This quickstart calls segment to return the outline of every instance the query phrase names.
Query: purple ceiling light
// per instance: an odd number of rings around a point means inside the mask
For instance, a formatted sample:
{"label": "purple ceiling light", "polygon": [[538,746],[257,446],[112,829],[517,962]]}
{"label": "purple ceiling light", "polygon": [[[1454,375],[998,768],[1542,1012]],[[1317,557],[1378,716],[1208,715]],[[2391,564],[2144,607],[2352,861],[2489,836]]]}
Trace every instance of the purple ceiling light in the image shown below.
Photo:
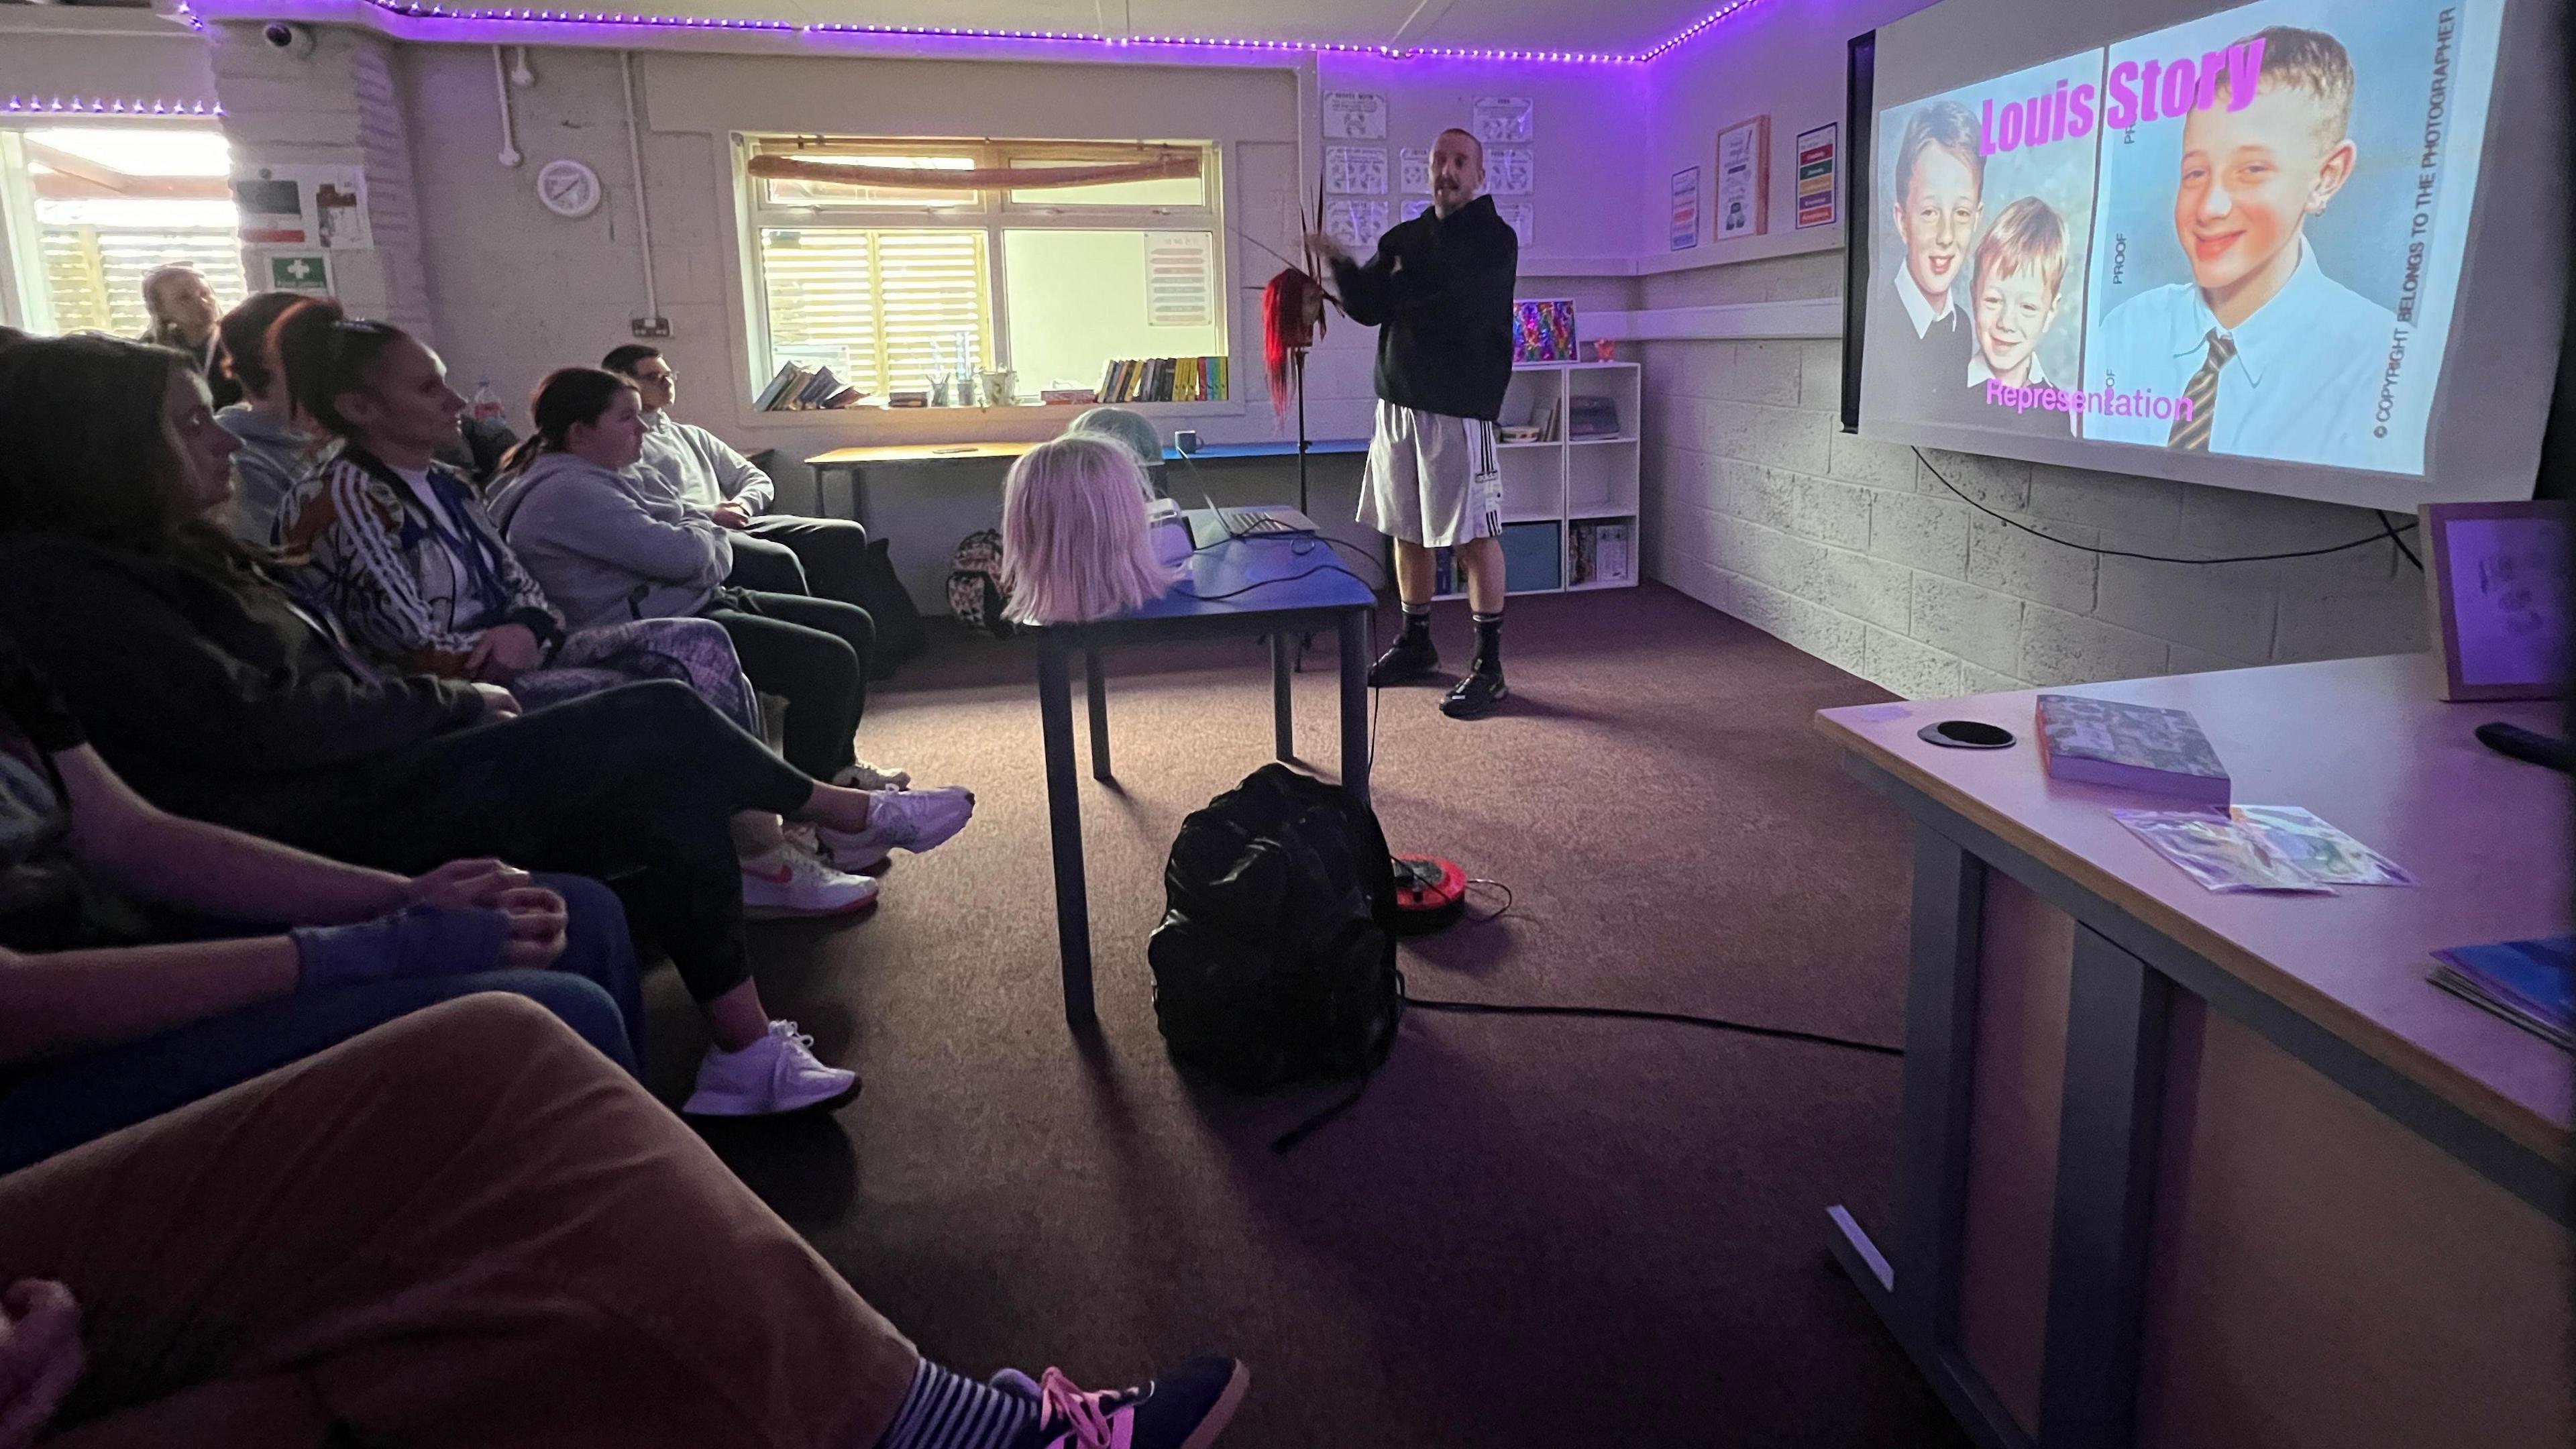
{"label": "purple ceiling light", "polygon": [[[363,0],[370,7],[407,20],[459,25],[554,25],[741,32],[1004,44],[1062,44],[1107,49],[1153,48],[1345,55],[1383,59],[1532,64],[1642,65],[1678,48],[1755,1],[1730,0],[1643,52],[1360,44],[1350,42],[1169,35],[1117,37],[1088,32],[835,23],[801,24],[779,20],[704,18],[613,12],[425,3],[421,0]],[[240,11],[245,18],[266,18],[257,0],[182,0],[174,13],[201,30],[206,12]]]}
{"label": "purple ceiling light", "polygon": [[1755,0],[1728,0],[1728,2],[1711,11],[1635,58],[1644,61],[1651,61],[1685,44],[1717,24],[1752,4]]}
{"label": "purple ceiling light", "polygon": [[60,114],[141,117],[220,117],[223,113],[220,105],[203,100],[148,98],[115,98],[11,95],[0,101],[0,115]]}

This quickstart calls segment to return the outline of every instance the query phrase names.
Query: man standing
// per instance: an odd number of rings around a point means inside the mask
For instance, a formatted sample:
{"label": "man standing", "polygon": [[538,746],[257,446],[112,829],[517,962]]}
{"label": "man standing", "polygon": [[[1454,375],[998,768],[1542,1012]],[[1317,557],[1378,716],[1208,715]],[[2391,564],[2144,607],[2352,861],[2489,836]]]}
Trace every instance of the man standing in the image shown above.
{"label": "man standing", "polygon": [[1500,642],[1506,588],[1496,422],[1512,371],[1512,307],[1519,239],[1481,190],[1484,179],[1483,145],[1470,133],[1453,128],[1439,135],[1432,156],[1433,205],[1429,211],[1386,232],[1370,262],[1361,266],[1329,235],[1310,239],[1330,262],[1344,310],[1357,323],[1380,327],[1375,375],[1378,404],[1357,520],[1392,538],[1405,630],[1371,670],[1372,686],[1399,683],[1430,676],[1439,660],[1428,629],[1437,548],[1451,548],[1464,573],[1478,644],[1470,670],[1440,705],[1454,719],[1490,714],[1506,696]]}
{"label": "man standing", "polygon": [[144,277],[140,286],[151,325],[140,340],[182,351],[207,383],[218,411],[243,399],[240,385],[220,363],[222,355],[218,342],[219,305],[205,277],[191,265],[173,263],[156,268]]}
{"label": "man standing", "polygon": [[626,344],[609,351],[600,366],[633,381],[641,395],[646,427],[642,455],[634,470],[734,534],[731,585],[763,591],[808,594],[866,608],[862,580],[868,536],[857,522],[769,514],[774,481],[747,458],[703,428],[673,420],[668,411],[676,397],[676,374],[658,349],[644,344]]}

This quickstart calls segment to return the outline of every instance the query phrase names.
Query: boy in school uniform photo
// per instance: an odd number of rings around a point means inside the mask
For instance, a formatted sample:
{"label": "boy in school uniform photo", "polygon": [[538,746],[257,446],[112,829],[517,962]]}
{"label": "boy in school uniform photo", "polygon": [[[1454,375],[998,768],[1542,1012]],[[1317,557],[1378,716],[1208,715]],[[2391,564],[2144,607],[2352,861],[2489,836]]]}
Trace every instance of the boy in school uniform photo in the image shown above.
{"label": "boy in school uniform photo", "polygon": [[2039,344],[2058,316],[2062,287],[2070,266],[2068,230],[2062,214],[2038,197],[2024,196],[2006,206],[1973,253],[1967,298],[1976,349],[1968,362],[1965,421],[1981,426],[2042,434],[2072,434],[2073,412],[1997,405],[1996,388],[2029,389],[2066,385],[2042,371]]}
{"label": "boy in school uniform photo", "polygon": [[2085,412],[2082,433],[2090,439],[2349,467],[2387,467],[2390,449],[2373,437],[2375,384],[2396,327],[2395,315],[2328,276],[2305,227],[2322,214],[2355,169],[2356,147],[2349,134],[2356,79],[2346,47],[2324,32],[2276,25],[2237,42],[2261,52],[2254,100],[2237,108],[2224,71],[2216,81],[2217,103],[2192,109],[2185,120],[2172,223],[2192,280],[2146,290],[2117,307],[2093,330],[2089,369],[2106,391],[2176,399],[2169,417]]}
{"label": "boy in school uniform photo", "polygon": [[1892,203],[1895,237],[1902,247],[1901,264],[1885,284],[1873,290],[1865,326],[1870,357],[1887,369],[1888,387],[1871,395],[1891,399],[1898,413],[1920,419],[1945,416],[1973,349],[1972,324],[1954,298],[1980,217],[1984,165],[1977,119],[1965,106],[1947,99],[1922,104],[1909,118],[1896,151]]}

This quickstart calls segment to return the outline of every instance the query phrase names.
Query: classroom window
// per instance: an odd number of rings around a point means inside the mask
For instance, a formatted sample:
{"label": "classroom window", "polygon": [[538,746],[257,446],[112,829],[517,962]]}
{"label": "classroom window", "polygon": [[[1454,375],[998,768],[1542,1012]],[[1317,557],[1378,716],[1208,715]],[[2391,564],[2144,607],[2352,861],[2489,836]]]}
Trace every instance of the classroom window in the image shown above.
{"label": "classroom window", "polygon": [[[890,392],[929,389],[936,376],[998,368],[1013,371],[1018,399],[1034,403],[1044,389],[1098,387],[1112,360],[1222,356],[1227,350],[1215,147],[1206,143],[918,142],[750,136],[743,149],[752,238],[756,386],[791,365],[830,368],[836,380],[883,404]],[[1054,186],[1020,185],[1010,173],[1134,167],[1142,173]],[[842,183],[812,168],[895,167],[926,173],[924,186],[878,184],[875,176]],[[769,156],[792,161],[799,175],[760,160]],[[956,186],[938,184],[939,172],[960,173]]]}
{"label": "classroom window", "polygon": [[0,132],[0,228],[5,228],[9,311],[21,326],[48,333],[93,330],[138,337],[149,324],[139,285],[144,274],[165,263],[184,262],[203,272],[221,304],[229,309],[247,294],[234,204],[228,193],[229,151],[220,129],[209,126],[155,124],[118,127],[37,127]]}

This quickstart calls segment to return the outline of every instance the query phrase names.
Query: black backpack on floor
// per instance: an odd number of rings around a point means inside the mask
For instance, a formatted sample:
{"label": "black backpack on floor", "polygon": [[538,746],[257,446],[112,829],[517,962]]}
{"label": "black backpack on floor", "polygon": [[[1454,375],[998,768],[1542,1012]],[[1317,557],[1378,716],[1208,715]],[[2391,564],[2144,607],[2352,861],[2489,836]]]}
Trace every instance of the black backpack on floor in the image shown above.
{"label": "black backpack on floor", "polygon": [[1174,1060],[1239,1090],[1258,1091],[1302,1079],[1364,1077],[1384,1061],[1393,1044],[1403,1002],[1394,931],[1395,885],[1385,838],[1372,811],[1339,788],[1273,762],[1186,818],[1166,868],[1167,914],[1148,946],[1159,1025]]}

